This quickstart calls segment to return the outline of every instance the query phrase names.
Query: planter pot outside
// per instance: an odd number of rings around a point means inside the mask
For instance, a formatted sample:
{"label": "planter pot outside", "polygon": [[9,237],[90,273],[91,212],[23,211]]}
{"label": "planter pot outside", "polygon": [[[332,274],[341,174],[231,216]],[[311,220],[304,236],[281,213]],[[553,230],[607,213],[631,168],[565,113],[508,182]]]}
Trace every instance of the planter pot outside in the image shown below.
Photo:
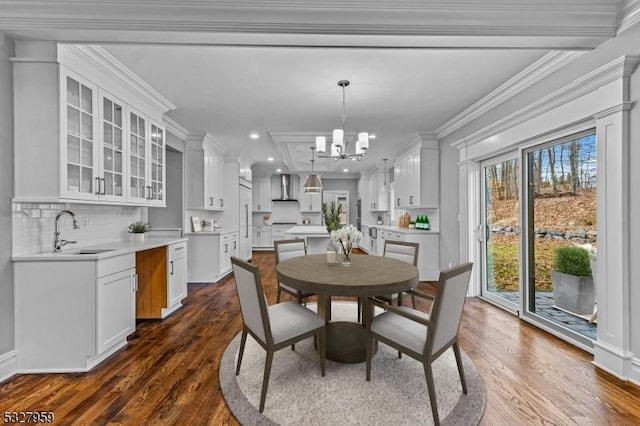
{"label": "planter pot outside", "polygon": [[596,294],[592,277],[582,277],[571,275],[556,271],[552,271],[552,276],[554,303],[558,308],[580,315],[590,315],[594,312],[595,298]]}

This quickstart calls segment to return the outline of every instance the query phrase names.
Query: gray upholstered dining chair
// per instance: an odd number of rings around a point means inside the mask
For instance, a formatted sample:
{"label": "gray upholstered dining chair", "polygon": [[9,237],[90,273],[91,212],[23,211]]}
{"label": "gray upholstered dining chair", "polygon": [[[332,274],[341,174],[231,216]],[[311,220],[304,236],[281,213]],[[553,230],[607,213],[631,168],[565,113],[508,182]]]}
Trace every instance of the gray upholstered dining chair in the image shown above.
{"label": "gray upholstered dining chair", "polygon": [[239,375],[248,333],[266,350],[266,355],[259,411],[263,413],[274,352],[312,336],[317,336],[320,358],[321,376],[325,375],[326,329],[324,320],[315,313],[297,303],[289,301],[268,306],[266,301],[258,267],[236,257],[231,257],[232,266],[239,299],[243,322],[243,326],[236,370],[234,374]]}
{"label": "gray upholstered dining chair", "polygon": [[[383,253],[383,257],[391,258],[407,262],[417,267],[418,261],[419,243],[401,241],[385,240]],[[396,295],[398,305],[402,305],[402,293],[395,295],[380,295],[375,297],[390,304],[391,304]],[[361,301],[359,298],[358,303],[358,321],[361,317]],[[411,293],[412,302],[412,306],[416,308],[415,296]]]}
{"label": "gray upholstered dining chair", "polygon": [[[275,259],[276,265],[280,262],[290,258],[306,255],[305,239],[290,239],[288,240],[280,240],[274,241]],[[285,284],[278,282],[276,302],[280,302],[281,294],[283,291],[289,294],[297,300],[299,304],[302,304],[305,299],[316,294],[308,292],[303,292],[285,285]]]}
{"label": "gray upholstered dining chair", "polygon": [[[403,306],[394,307],[375,298],[366,299],[364,311],[365,323],[367,330],[366,361],[366,380],[370,382],[374,340],[380,341],[423,363],[428,392],[435,424],[439,425],[439,419],[431,364],[451,346],[453,349],[464,394],[468,393],[458,341],[458,332],[472,268],[473,263],[466,263],[440,272],[436,296],[432,297],[414,290],[407,291],[416,296],[433,300],[429,313]],[[381,307],[387,311],[373,318],[373,304]]]}

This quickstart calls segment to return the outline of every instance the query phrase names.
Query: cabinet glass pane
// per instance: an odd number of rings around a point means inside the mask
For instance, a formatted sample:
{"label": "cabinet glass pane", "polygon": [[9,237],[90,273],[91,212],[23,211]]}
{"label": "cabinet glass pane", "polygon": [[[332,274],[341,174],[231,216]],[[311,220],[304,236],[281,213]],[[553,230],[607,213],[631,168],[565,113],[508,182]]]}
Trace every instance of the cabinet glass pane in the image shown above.
{"label": "cabinet glass pane", "polygon": [[137,134],[138,132],[138,126],[137,117],[135,114],[131,114],[130,117],[130,124],[131,130],[130,128],[131,133],[133,133]]}
{"label": "cabinet glass pane", "polygon": [[139,138],[138,141],[138,147],[137,151],[139,156],[144,157],[146,157],[145,148],[145,140],[141,138]]}
{"label": "cabinet glass pane", "polygon": [[113,178],[114,178],[114,195],[118,196],[122,196],[123,192],[123,182],[122,175],[120,174],[115,174]]}
{"label": "cabinet glass pane", "polygon": [[81,192],[90,193],[92,192],[92,185],[93,181],[92,177],[92,170],[91,168],[83,167],[82,169],[82,173]]}
{"label": "cabinet glass pane", "polygon": [[113,195],[113,177],[112,173],[104,171],[104,190],[106,195]]}
{"label": "cabinet glass pane", "polygon": [[139,197],[137,189],[137,178],[133,177],[131,177],[130,180],[130,192],[133,197]]}
{"label": "cabinet glass pane", "polygon": [[91,165],[93,162],[93,144],[92,142],[87,140],[83,140],[82,143],[82,164],[85,165]]}
{"label": "cabinet glass pane", "polygon": [[157,166],[153,165],[151,167],[151,172],[152,174],[151,179],[155,181],[158,180],[157,173]]}
{"label": "cabinet glass pane", "polygon": [[68,105],[67,110],[67,132],[76,135],[80,135],[80,112],[76,109]]}
{"label": "cabinet glass pane", "polygon": [[113,104],[109,99],[105,98],[103,98],[103,113],[105,121],[107,121],[112,122],[113,120],[113,111],[112,113]]}
{"label": "cabinet glass pane", "polygon": [[103,141],[105,145],[107,145],[111,146],[113,143],[113,129],[111,125],[107,123],[104,123],[103,134]]}
{"label": "cabinet glass pane", "polygon": [[137,137],[131,134],[130,147],[131,154],[137,154]]}
{"label": "cabinet glass pane", "polygon": [[85,86],[81,86],[82,95],[81,104],[81,109],[89,113],[92,113],[92,90],[89,88]]}
{"label": "cabinet glass pane", "polygon": [[67,140],[67,162],[75,163],[76,164],[80,163],[80,140],[76,137],[68,135]]}
{"label": "cabinet glass pane", "polygon": [[145,137],[146,129],[145,124],[145,120],[141,118],[139,118],[138,130],[138,134],[142,137],[144,138]]}
{"label": "cabinet glass pane", "polygon": [[104,147],[103,153],[104,155],[104,169],[110,171],[114,170],[113,165],[114,167],[113,154],[113,150],[107,147]]}
{"label": "cabinet glass pane", "polygon": [[119,127],[114,127],[113,144],[117,149],[122,149],[122,131]]}
{"label": "cabinet glass pane", "polygon": [[152,145],[151,149],[152,155],[152,159],[153,161],[157,161],[158,159],[158,148],[156,145]]}
{"label": "cabinet glass pane", "polygon": [[113,121],[116,126],[121,127],[122,127],[122,108],[120,105],[116,104],[114,106],[114,117]]}
{"label": "cabinet glass pane", "polygon": [[138,160],[139,176],[144,177],[146,173],[146,165],[144,159],[140,159]]}
{"label": "cabinet glass pane", "polygon": [[159,163],[163,163],[163,150],[162,148],[158,148],[157,159]]}
{"label": "cabinet glass pane", "polygon": [[131,176],[138,176],[138,168],[137,159],[134,157],[132,157],[130,163],[130,172]]}
{"label": "cabinet glass pane", "polygon": [[67,164],[67,190],[69,191],[78,192],[80,188],[80,167],[75,165]]}
{"label": "cabinet glass pane", "polygon": [[122,152],[118,151],[114,151],[114,171],[121,172],[123,171],[123,164],[122,159],[123,155]]}
{"label": "cabinet glass pane", "polygon": [[92,116],[83,112],[82,115],[82,137],[88,138],[92,138]]}
{"label": "cabinet glass pane", "polygon": [[78,82],[67,76],[67,103],[76,107],[79,107],[80,103],[79,102],[80,94],[79,96],[80,91],[79,87],[80,87]]}

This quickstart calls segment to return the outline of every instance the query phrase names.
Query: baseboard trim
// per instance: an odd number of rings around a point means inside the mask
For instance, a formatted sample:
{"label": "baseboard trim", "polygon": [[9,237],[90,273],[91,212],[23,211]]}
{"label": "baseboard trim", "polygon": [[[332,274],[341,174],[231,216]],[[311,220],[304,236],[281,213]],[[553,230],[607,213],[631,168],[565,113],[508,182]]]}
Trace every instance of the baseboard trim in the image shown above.
{"label": "baseboard trim", "polygon": [[[604,370],[622,380],[627,381],[632,380],[631,374],[632,372],[632,353],[623,351],[623,350],[600,341],[594,341],[594,360],[592,364]],[[638,373],[640,374],[640,362],[638,365],[639,368]],[[637,377],[640,379],[640,375]]]}
{"label": "baseboard trim", "polygon": [[13,350],[1,355],[0,356],[0,382],[1,382],[11,377],[17,373],[17,353]]}

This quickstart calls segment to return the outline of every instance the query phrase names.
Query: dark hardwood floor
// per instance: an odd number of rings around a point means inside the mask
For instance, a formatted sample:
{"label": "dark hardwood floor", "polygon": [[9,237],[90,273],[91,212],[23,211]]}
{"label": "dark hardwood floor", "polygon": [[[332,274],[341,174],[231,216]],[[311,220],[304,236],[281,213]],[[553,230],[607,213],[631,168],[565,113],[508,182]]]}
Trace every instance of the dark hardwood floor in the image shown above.
{"label": "dark hardwood floor", "polygon": [[[221,356],[227,344],[242,327],[233,277],[229,276],[216,285],[190,285],[184,308],[163,321],[140,321],[127,346],[89,373],[73,374],[18,375],[0,384],[0,411],[53,411],[57,424],[195,425],[202,424],[221,425],[238,423],[227,408],[219,388],[218,371]],[[476,299],[469,299],[466,304],[460,335],[462,347],[472,359],[485,382],[486,404],[482,425],[566,424],[591,425],[640,425],[640,388],[617,379],[593,366],[591,356],[491,305]],[[255,252],[254,261],[260,268],[269,303],[274,303],[276,287],[273,252]],[[430,283],[422,283],[421,288],[426,291],[432,290]]]}

